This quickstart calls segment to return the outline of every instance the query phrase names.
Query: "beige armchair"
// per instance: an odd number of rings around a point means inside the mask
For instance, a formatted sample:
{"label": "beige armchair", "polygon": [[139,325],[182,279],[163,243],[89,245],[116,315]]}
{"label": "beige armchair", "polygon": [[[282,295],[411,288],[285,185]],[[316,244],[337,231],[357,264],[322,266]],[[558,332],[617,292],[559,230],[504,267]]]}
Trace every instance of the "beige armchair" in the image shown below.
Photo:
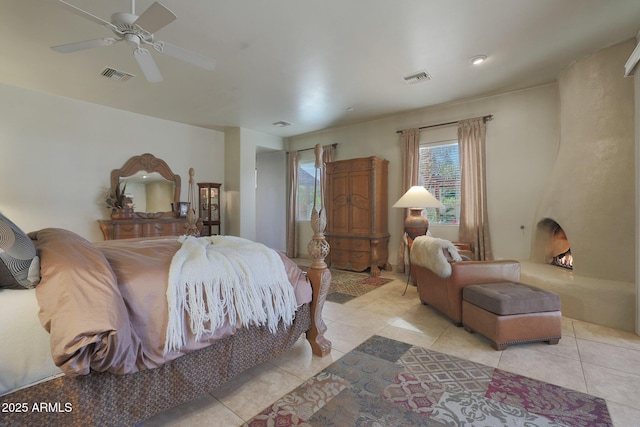
{"label": "beige armchair", "polygon": [[[442,249],[451,267],[451,274],[444,278],[423,265],[414,264],[415,254],[412,253],[412,271],[415,275],[419,297],[422,302],[431,306],[447,316],[458,326],[462,326],[462,289],[469,285],[502,282],[520,282],[520,262],[513,260],[485,261],[453,261],[446,249]],[[419,250],[414,243],[412,250]]]}

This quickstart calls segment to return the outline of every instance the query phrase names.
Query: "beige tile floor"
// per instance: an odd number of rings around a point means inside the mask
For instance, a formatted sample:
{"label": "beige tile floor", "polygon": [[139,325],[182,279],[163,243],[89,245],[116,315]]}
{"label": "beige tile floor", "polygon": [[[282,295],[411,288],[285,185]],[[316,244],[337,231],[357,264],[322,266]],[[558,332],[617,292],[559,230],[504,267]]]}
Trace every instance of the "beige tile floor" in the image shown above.
{"label": "beige tile floor", "polygon": [[342,305],[329,302],[325,304],[323,316],[328,328],[326,335],[333,343],[331,354],[323,358],[312,356],[310,347],[302,338],[287,352],[278,358],[247,371],[223,386],[191,402],[160,414],[140,425],[145,426],[239,426],[371,336],[375,334],[446,353],[604,398],[616,427],[637,426],[640,419],[640,337],[633,334],[563,317],[563,337],[558,345],[552,346],[542,343],[512,346],[501,352],[493,350],[485,339],[455,326],[429,307],[420,303],[415,287],[409,286],[407,293],[403,296],[407,276],[383,271],[383,276],[396,279],[371,292]]}

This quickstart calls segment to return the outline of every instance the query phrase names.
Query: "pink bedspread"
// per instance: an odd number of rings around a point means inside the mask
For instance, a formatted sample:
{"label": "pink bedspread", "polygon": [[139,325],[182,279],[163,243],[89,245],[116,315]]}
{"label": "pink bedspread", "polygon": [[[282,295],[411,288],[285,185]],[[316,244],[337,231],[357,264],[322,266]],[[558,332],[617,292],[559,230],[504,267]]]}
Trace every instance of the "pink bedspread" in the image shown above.
{"label": "pink bedspread", "polygon": [[[70,231],[50,228],[30,234],[40,254],[42,281],[35,290],[40,307],[40,321],[51,337],[51,348],[54,361],[67,375],[84,375],[92,371],[106,371],[116,374],[126,374],[156,367],[183,354],[209,345],[235,332],[228,324],[197,341],[192,336],[188,337],[187,344],[181,351],[163,354],[168,312],[166,292],[168,272],[173,254],[181,247],[177,239],[167,238],[115,240],[93,244]],[[298,305],[310,302],[312,291],[303,273],[291,260],[281,255],[290,281],[295,291]]]}

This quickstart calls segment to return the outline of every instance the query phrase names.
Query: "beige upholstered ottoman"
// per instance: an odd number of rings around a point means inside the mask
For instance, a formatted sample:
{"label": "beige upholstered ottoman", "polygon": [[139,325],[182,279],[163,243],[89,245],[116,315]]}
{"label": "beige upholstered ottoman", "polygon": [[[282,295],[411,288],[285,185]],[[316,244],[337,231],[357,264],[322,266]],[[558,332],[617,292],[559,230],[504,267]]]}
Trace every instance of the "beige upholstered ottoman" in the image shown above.
{"label": "beige upholstered ottoman", "polygon": [[505,282],[488,284],[472,285],[463,288],[462,322],[466,331],[478,333],[489,339],[496,350],[504,350],[507,345],[528,342],[545,341],[549,344],[557,344],[561,336],[561,321],[560,300],[557,294],[518,282]]}

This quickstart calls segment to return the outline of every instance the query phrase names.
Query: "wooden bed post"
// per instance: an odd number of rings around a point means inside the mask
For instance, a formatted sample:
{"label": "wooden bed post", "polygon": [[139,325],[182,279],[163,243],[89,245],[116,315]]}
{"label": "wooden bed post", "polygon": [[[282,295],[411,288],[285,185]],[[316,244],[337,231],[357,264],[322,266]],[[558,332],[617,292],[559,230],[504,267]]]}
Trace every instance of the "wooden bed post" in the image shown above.
{"label": "wooden bed post", "polygon": [[[331,350],[331,342],[323,336],[327,328],[322,318],[322,310],[331,282],[331,274],[325,261],[330,249],[329,245],[325,238],[324,233],[326,225],[326,213],[323,206],[324,184],[324,164],[322,160],[322,146],[318,143],[315,147],[316,184],[314,188],[314,204],[311,217],[311,226],[314,232],[312,239],[309,243],[307,249],[313,261],[307,275],[311,283],[313,291],[311,306],[311,328],[306,332],[306,337],[312,348],[313,354],[320,356],[328,355]],[[318,180],[320,184],[320,208],[316,210],[316,195]]]}
{"label": "wooden bed post", "polygon": [[189,168],[188,202],[187,221],[187,225],[185,228],[185,234],[189,236],[200,237],[201,230],[203,225],[202,220],[198,215],[196,207],[197,194],[194,186],[195,182],[194,177],[195,173],[193,168]]}

